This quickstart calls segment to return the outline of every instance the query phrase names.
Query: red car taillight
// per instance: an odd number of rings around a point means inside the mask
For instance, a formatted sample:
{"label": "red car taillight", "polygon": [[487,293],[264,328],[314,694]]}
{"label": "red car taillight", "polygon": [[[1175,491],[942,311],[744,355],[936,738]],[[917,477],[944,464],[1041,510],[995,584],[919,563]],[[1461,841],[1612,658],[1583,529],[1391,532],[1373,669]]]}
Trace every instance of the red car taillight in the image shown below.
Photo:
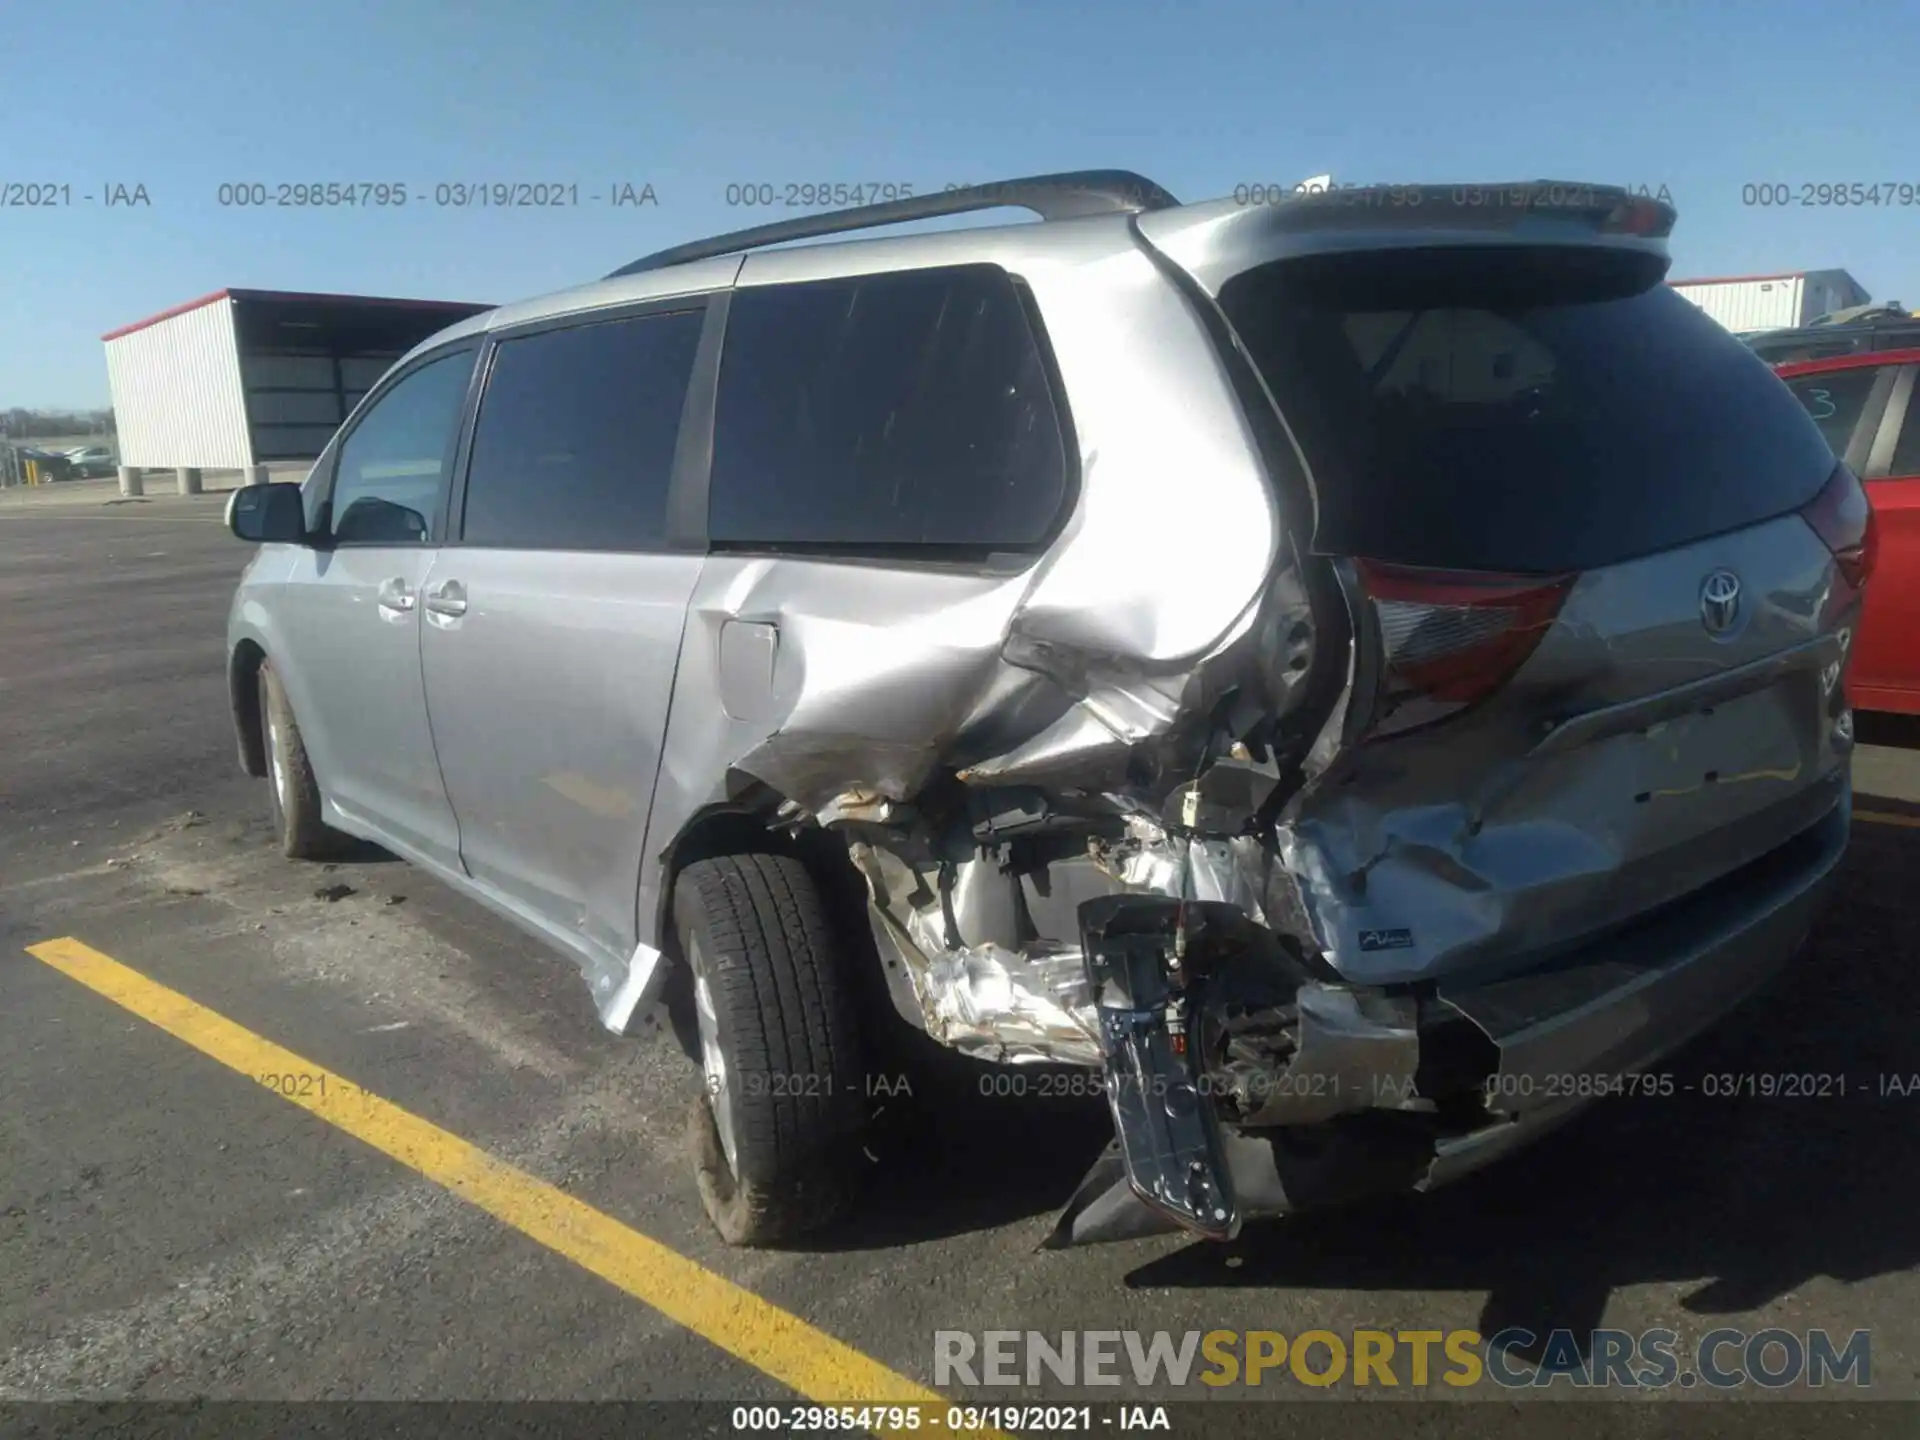
{"label": "red car taillight", "polygon": [[1375,610],[1386,654],[1380,717],[1370,733],[1374,738],[1401,732],[1445,718],[1487,697],[1507,682],[1533,653],[1559,612],[1573,584],[1574,576],[1547,577],[1410,567],[1363,559],[1355,561],[1358,577]]}
{"label": "red car taillight", "polygon": [[1634,197],[1616,206],[1601,225],[1603,232],[1642,236],[1663,236],[1671,231],[1671,216],[1665,207],[1649,197]]}
{"label": "red car taillight", "polygon": [[1837,467],[1820,493],[1799,512],[1830,550],[1843,577],[1855,588],[1862,587],[1873,572],[1877,558],[1877,525],[1870,499],[1856,476],[1844,465]]}

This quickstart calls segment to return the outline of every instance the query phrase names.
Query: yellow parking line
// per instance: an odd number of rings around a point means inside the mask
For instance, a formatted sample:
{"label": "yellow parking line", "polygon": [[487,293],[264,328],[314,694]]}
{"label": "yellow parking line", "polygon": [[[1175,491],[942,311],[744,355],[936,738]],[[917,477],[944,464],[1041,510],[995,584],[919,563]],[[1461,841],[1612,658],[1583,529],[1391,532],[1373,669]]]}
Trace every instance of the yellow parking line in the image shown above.
{"label": "yellow parking line", "polygon": [[303,1057],[297,1055],[69,936],[27,947],[36,958],[185,1043],[423,1175],[808,1398],[822,1404],[946,1405],[945,1398],[577,1199]]}
{"label": "yellow parking line", "polygon": [[1920,828],[1920,816],[1907,815],[1898,813],[1855,809],[1854,819],[1868,823],[1883,824],[1913,828]]}

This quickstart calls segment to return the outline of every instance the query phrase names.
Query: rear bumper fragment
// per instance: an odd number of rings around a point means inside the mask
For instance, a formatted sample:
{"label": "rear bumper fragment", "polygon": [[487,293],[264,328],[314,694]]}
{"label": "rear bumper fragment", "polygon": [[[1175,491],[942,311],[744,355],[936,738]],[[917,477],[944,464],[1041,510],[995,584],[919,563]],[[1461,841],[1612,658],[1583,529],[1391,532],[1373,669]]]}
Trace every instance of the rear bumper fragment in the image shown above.
{"label": "rear bumper fragment", "polygon": [[[1220,1124],[1208,1103],[1186,1124],[1187,1143],[1169,1143],[1163,1107],[1122,1103],[1122,1098],[1192,1094],[1196,1081],[1184,1047],[1162,1042],[1182,989],[1177,982],[1155,993],[1156,1009],[1108,1051],[1107,1066],[1117,1137],[1062,1214],[1048,1245],[1056,1247],[1183,1228],[1216,1239],[1232,1234],[1244,1220],[1449,1183],[1535,1140],[1708,1028],[1784,966],[1800,945],[1829,895],[1851,822],[1851,792],[1844,787],[1824,818],[1763,858],[1619,934],[1537,970],[1481,981],[1445,982],[1417,1000],[1310,982],[1300,988],[1298,1051],[1287,1081],[1310,1103],[1282,1127],[1249,1129]],[[1085,933],[1090,974],[1102,975],[1113,909],[1111,900]],[[1198,1214],[1186,1196],[1224,1196],[1230,1219]]]}

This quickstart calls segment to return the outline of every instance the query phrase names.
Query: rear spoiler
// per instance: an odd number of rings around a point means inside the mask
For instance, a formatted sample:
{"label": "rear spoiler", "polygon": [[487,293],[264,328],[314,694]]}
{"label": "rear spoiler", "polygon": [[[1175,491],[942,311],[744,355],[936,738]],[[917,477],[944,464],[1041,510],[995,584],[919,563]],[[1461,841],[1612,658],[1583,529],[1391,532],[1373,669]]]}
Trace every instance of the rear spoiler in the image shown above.
{"label": "rear spoiler", "polygon": [[1310,188],[1281,198],[1273,205],[1280,228],[1308,230],[1363,221],[1371,228],[1389,228],[1499,231],[1513,228],[1531,217],[1548,216],[1587,225],[1597,233],[1664,239],[1670,235],[1678,215],[1673,205],[1620,187],[1565,181],[1534,180],[1517,182]]}
{"label": "rear spoiler", "polygon": [[1368,186],[1297,190],[1264,186],[1242,187],[1232,198],[1135,216],[1138,232],[1155,248],[1190,271],[1212,295],[1236,273],[1255,264],[1295,255],[1390,247],[1503,244],[1600,246],[1657,256],[1664,274],[1667,241],[1677,220],[1677,210],[1667,202],[1617,186],[1571,181],[1530,180],[1514,182]]}

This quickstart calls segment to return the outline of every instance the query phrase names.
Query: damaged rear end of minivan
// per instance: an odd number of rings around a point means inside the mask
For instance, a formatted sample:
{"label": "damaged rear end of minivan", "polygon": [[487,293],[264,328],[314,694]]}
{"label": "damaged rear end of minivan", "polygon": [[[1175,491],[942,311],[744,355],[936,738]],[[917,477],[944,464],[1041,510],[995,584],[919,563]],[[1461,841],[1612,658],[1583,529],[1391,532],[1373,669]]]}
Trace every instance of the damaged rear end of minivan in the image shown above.
{"label": "damaged rear end of minivan", "polygon": [[[1865,494],[1766,364],[1664,284],[1672,209],[1604,186],[1526,186],[1334,191],[1263,206],[1184,206],[1133,216],[1130,242],[1205,333],[1220,389],[1268,483],[1274,532],[1264,582],[1206,654],[1159,667],[1141,658],[1217,577],[1204,546],[1170,544],[1152,571],[1152,606],[1091,614],[1104,595],[1096,540],[1121,506],[1153,508],[1173,535],[1205,534],[1205,485],[1093,495],[1110,454],[1089,469],[1087,505],[1107,507],[1055,548],[1002,635],[942,630],[950,655],[979,655],[962,717],[942,726],[940,757],[860,783],[805,735],[804,693],[769,742],[735,766],[784,795],[783,818],[839,833],[867,889],[870,924],[895,1007],[937,1041],[988,1061],[1080,1065],[1101,1071],[1116,1138],[1059,1218],[1055,1245],[1178,1229],[1224,1240],[1250,1219],[1446,1182],[1512,1150],[1635,1078],[1729,1010],[1788,961],[1814,921],[1848,839],[1852,726],[1842,681],[1875,545]],[[946,685],[962,662],[920,659],[919,686]]]}
{"label": "damaged rear end of minivan", "polygon": [[1841,679],[1874,552],[1864,491],[1739,342],[1662,285],[1670,210],[1590,186],[1508,186],[1310,195],[1264,210],[1142,217],[1142,235],[1210,302],[1292,441],[1314,505],[1311,552],[1338,575],[1348,642],[1345,684],[1294,783],[1209,821],[1204,774],[1166,830],[1177,880],[1156,897],[1110,898],[1082,908],[1083,950],[1118,1141],[1061,1219],[1059,1242],[1172,1224],[1224,1239],[1249,1217],[1448,1181],[1524,1143],[1600,1096],[1623,1093],[1657,1060],[1719,1018],[1790,958],[1810,928],[1848,838],[1851,727]]}
{"label": "damaged rear end of minivan", "polygon": [[1667,208],[1587,186],[1508,186],[1332,193],[1261,210],[1143,217],[1142,235],[1212,303],[1291,439],[1314,504],[1311,554],[1332,566],[1346,605],[1347,681],[1297,780],[1229,833],[1190,804],[1168,835],[1182,852],[1169,896],[1101,901],[1082,910],[1083,944],[1118,1141],[1061,1219],[1060,1243],[1172,1224],[1226,1238],[1248,1217],[1446,1182],[1528,1141],[1600,1096],[1623,1093],[1655,1062],[1724,1014],[1790,958],[1811,925],[1848,838],[1851,729],[1842,680],[1874,546],[1865,494],[1737,341],[1663,286]]}

